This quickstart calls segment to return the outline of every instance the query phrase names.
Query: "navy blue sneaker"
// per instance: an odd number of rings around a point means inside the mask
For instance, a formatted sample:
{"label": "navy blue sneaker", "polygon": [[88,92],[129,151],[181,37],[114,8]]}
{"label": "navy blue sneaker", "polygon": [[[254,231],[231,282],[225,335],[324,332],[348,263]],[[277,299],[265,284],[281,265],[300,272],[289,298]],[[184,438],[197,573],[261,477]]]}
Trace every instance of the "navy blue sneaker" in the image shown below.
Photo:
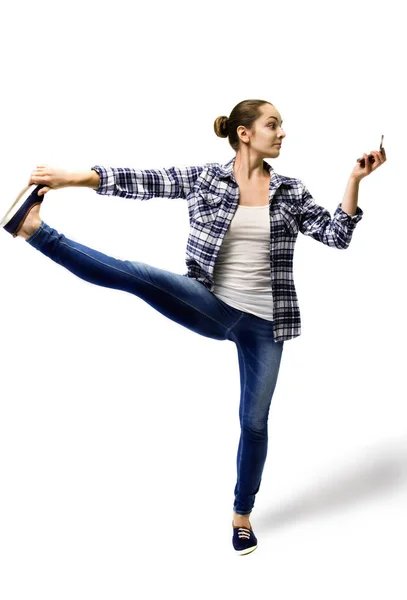
{"label": "navy blue sneaker", "polygon": [[247,554],[253,551],[257,548],[257,539],[252,529],[250,529],[243,527],[235,527],[232,520],[233,536],[232,540],[235,551],[240,555]]}
{"label": "navy blue sneaker", "polygon": [[28,213],[34,205],[39,204],[43,201],[45,195],[38,196],[37,193],[46,184],[32,184],[25,187],[20,193],[15,201],[4,216],[0,223],[0,227],[2,227],[9,233],[16,237]]}

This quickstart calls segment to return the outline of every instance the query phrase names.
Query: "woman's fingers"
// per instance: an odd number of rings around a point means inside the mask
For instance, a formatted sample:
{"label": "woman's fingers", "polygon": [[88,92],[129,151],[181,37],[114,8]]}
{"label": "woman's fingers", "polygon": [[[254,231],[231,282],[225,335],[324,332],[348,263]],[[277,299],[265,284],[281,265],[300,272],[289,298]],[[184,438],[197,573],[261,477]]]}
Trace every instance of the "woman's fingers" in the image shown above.
{"label": "woman's fingers", "polygon": [[375,169],[379,166],[386,160],[382,153],[381,153],[378,151],[371,151],[371,154],[374,156],[375,160],[373,167],[373,169]]}
{"label": "woman's fingers", "polygon": [[382,158],[379,152],[377,151],[373,151],[372,149],[371,153],[374,157],[376,159],[375,162],[381,164],[379,163],[383,162]]}
{"label": "woman's fingers", "polygon": [[40,178],[41,180],[41,176],[39,175],[37,175],[33,172],[30,177],[29,181],[29,185],[33,184],[34,183],[41,183]]}
{"label": "woman's fingers", "polygon": [[386,156],[384,148],[382,148],[382,150],[377,152],[378,155],[382,163],[386,161]]}
{"label": "woman's fingers", "polygon": [[39,184],[49,182],[49,177],[44,174],[40,174],[42,173],[34,170],[31,174],[29,181],[29,185],[34,184]]}
{"label": "woman's fingers", "polygon": [[367,154],[365,153],[364,152],[365,165],[364,169],[369,173],[371,170],[371,163]]}
{"label": "woman's fingers", "polygon": [[46,192],[50,189],[55,190],[70,185],[70,175],[68,171],[63,169],[58,168],[47,165],[40,165],[32,171],[30,178],[29,183],[46,185],[47,187]]}
{"label": "woman's fingers", "polygon": [[42,196],[43,195],[48,191],[49,191],[50,188],[48,187],[45,187],[41,188],[37,194],[38,196]]}
{"label": "woman's fingers", "polygon": [[30,182],[37,183],[43,183],[48,176],[49,179],[49,175],[47,175],[47,166],[45,165],[38,165],[32,172],[30,178]]}

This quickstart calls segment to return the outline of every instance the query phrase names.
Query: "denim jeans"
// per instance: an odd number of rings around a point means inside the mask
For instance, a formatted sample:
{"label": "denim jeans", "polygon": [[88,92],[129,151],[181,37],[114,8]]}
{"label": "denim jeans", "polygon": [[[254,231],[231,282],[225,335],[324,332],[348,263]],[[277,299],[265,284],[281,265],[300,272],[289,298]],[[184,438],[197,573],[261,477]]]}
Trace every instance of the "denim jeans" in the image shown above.
{"label": "denim jeans", "polygon": [[42,221],[40,227],[25,241],[35,248],[82,279],[94,284],[128,292],[142,299],[163,315],[200,335],[218,340],[228,340],[236,343],[240,373],[240,394],[239,419],[241,428],[237,456],[237,480],[235,488],[233,510],[239,514],[251,513],[260,486],[268,445],[268,414],[278,375],[284,342],[275,342],[273,336],[273,322],[234,308],[219,299],[200,282],[184,275],[174,273],[137,261],[122,260],[111,257],[69,239]]}

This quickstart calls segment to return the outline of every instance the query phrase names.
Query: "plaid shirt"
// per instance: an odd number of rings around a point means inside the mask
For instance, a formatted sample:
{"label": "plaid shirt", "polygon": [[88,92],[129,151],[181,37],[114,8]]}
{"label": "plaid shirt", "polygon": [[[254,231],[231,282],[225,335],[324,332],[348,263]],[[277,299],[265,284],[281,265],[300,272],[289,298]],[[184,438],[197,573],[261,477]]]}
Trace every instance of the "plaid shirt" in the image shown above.
{"label": "plaid shirt", "polygon": [[[239,187],[233,173],[234,157],[225,164],[207,163],[199,166],[177,167],[154,169],[111,168],[97,165],[92,167],[100,176],[100,184],[95,193],[145,200],[157,197],[171,199],[182,198],[187,200],[189,214],[190,228],[186,251],[187,276],[199,280],[212,293],[214,289],[213,273],[217,255],[225,234],[235,214],[239,200]],[[339,203],[332,217],[326,209],[316,204],[302,180],[277,174],[267,162],[263,161],[265,168],[270,172],[269,199],[270,231],[270,269],[273,304],[274,338],[276,342],[292,339],[301,334],[301,317],[293,277],[293,256],[296,239],[299,231],[330,247],[345,249],[349,246],[354,228],[363,215],[362,209],[358,206],[356,215],[352,216],[344,212]]]}

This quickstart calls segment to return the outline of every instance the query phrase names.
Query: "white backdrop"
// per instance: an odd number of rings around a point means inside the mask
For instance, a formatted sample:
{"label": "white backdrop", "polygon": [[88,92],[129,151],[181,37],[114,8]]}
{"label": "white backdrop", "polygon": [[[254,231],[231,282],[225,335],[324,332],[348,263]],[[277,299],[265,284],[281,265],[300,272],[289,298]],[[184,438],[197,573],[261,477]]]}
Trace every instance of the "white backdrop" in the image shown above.
{"label": "white backdrop", "polygon": [[[0,214],[4,214],[38,163],[85,171],[94,165],[157,168],[227,161],[235,155],[227,140],[216,137],[212,122],[246,98],[261,98],[273,103],[282,115],[286,137],[279,158],[268,160],[279,174],[301,178],[317,202],[334,214],[357,158],[378,148],[382,133],[388,161],[360,183],[359,206],[365,211],[347,251],[338,251],[299,234],[294,259],[294,274],[302,318],[302,336],[286,342],[269,418],[269,452],[251,521],[260,545],[242,566],[232,549],[232,512],[238,438],[239,375],[236,346],[199,336],[163,316],[137,297],[83,282],[21,240],[0,231],[1,320],[0,477],[0,596],[4,599],[134,598],[142,587],[145,600],[172,592],[180,598],[228,598],[255,592],[258,597],[296,598],[310,586],[316,599],[353,597],[405,599],[407,587],[402,571],[407,528],[406,353],[405,139],[404,30],[396,2],[338,4],[286,2],[276,5],[262,1],[239,9],[233,2],[193,4],[72,2],[65,7],[41,0],[33,5],[17,2],[2,9],[1,173]],[[48,191],[41,209],[42,218],[66,236],[113,256],[141,261],[178,273],[186,273],[185,254],[189,223],[186,203],[183,199],[139,201],[99,195],[88,187]]]}

